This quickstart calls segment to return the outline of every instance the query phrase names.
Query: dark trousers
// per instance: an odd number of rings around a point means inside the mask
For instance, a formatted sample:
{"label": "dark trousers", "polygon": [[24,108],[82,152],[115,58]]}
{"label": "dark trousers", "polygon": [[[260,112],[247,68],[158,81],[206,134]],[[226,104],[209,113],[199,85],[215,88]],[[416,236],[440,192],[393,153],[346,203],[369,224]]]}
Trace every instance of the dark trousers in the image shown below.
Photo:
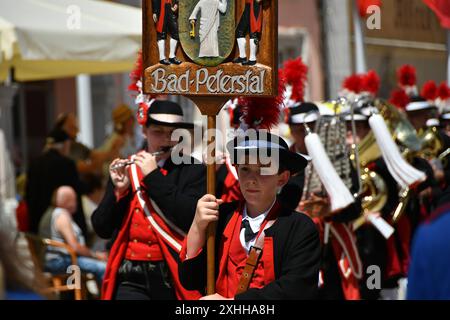
{"label": "dark trousers", "polygon": [[175,290],[173,288],[169,270],[166,263],[163,261],[158,262],[132,261],[124,259],[120,267],[118,273],[118,284],[116,289],[115,300],[176,300]]}
{"label": "dark trousers", "polygon": [[163,25],[161,33],[157,32],[157,40],[164,40],[167,38],[167,34],[169,33],[172,39],[177,40],[178,42],[179,38],[178,26],[177,15],[171,9],[171,5],[166,3],[165,8],[165,13],[164,17],[159,16],[159,19],[164,19]]}
{"label": "dark trousers", "polygon": [[[241,17],[237,27],[236,30],[236,38],[242,38],[246,37],[247,34],[250,34],[250,38],[253,39],[259,39],[259,33],[255,32],[256,33],[251,33],[250,22],[250,17],[251,11],[250,4],[246,4],[245,7],[244,11]],[[260,5],[255,2],[254,7],[255,16],[258,17],[260,13]]]}

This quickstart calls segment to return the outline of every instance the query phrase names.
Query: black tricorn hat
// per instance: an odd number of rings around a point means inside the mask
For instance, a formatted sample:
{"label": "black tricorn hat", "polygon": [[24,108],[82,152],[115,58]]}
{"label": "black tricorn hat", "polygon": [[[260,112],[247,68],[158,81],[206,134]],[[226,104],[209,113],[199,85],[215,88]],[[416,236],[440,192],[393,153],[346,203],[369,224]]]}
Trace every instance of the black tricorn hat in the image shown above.
{"label": "black tricorn hat", "polygon": [[246,155],[251,154],[252,149],[260,158],[261,155],[267,155],[268,157],[279,156],[279,165],[291,172],[291,174],[296,174],[303,170],[308,165],[308,160],[300,154],[290,151],[287,143],[280,137],[270,133],[266,130],[248,130],[243,135],[239,135],[227,143],[227,149],[231,156],[231,164],[238,164],[241,155]]}
{"label": "black tricorn hat", "polygon": [[[190,129],[194,129],[194,124],[185,122],[184,119],[183,111],[180,105],[172,101],[166,100],[153,100],[148,108],[147,113],[147,118],[145,122],[145,126],[147,127],[151,124],[180,128]],[[138,118],[140,116],[138,110]]]}

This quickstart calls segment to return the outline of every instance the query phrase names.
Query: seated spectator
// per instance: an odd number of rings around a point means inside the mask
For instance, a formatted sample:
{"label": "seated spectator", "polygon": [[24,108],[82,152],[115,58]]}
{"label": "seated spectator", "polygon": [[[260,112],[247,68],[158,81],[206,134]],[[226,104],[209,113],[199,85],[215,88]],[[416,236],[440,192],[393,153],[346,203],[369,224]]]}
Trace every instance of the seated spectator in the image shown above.
{"label": "seated spectator", "polygon": [[[77,253],[78,257],[77,261],[81,271],[94,274],[98,283],[101,283],[106,266],[106,260],[107,258],[105,253],[91,251],[85,244],[85,240],[80,229],[76,223],[72,220],[72,216],[77,209],[76,195],[73,189],[67,186],[62,186],[57,189],[55,196],[55,209],[47,211],[46,216],[43,217],[40,226],[40,234],[45,236],[49,233],[52,240],[67,243]],[[64,273],[71,264],[71,259],[66,249],[49,247],[46,256],[46,270],[55,273]]]}

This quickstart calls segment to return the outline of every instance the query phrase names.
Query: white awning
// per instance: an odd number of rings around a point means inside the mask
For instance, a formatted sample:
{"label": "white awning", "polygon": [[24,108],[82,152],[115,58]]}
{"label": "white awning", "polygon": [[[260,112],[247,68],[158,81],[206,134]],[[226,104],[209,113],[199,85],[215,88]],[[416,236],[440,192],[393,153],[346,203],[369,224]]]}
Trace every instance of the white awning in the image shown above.
{"label": "white awning", "polygon": [[84,0],[16,0],[12,1],[0,1],[0,81],[5,81],[10,68],[14,68],[14,78],[18,81],[38,80],[74,76],[81,73],[92,74],[124,72],[132,69],[137,53],[141,46],[142,24],[141,9],[119,4],[104,1]]}

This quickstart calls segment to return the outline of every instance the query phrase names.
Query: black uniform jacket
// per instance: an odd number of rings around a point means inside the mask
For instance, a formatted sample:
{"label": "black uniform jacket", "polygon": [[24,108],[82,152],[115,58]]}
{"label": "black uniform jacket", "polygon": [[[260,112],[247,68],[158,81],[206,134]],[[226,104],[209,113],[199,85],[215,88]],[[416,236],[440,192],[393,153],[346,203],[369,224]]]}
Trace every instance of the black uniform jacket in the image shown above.
{"label": "black uniform jacket", "polygon": [[[155,170],[146,176],[143,181],[147,188],[147,192],[151,198],[159,207],[168,219],[184,231],[187,232],[192,222],[195,212],[198,199],[206,193],[206,167],[193,158],[188,159],[189,163],[198,163],[196,164],[183,164],[175,165],[169,157],[163,167],[168,172],[166,176],[159,170]],[[127,196],[122,198],[117,202],[115,197],[113,183],[109,181],[105,195],[98,207],[94,212],[92,216],[92,222],[94,229],[99,236],[103,238],[108,239],[116,235],[127,212],[133,195],[131,187]]]}
{"label": "black uniform jacket", "polygon": [[[276,223],[265,231],[265,236],[273,238],[273,261],[276,280],[259,289],[251,288],[243,293],[236,295],[234,299],[241,300],[316,299],[321,250],[318,232],[312,220],[306,215],[281,207]],[[206,248],[201,254],[192,259],[186,260],[180,265],[179,272],[181,282],[186,289],[195,289],[203,291],[206,284]],[[221,205],[216,238],[216,253],[221,245],[221,236],[234,212],[239,207],[239,202],[232,202]],[[219,261],[220,257],[216,257],[216,278],[219,270]]]}

